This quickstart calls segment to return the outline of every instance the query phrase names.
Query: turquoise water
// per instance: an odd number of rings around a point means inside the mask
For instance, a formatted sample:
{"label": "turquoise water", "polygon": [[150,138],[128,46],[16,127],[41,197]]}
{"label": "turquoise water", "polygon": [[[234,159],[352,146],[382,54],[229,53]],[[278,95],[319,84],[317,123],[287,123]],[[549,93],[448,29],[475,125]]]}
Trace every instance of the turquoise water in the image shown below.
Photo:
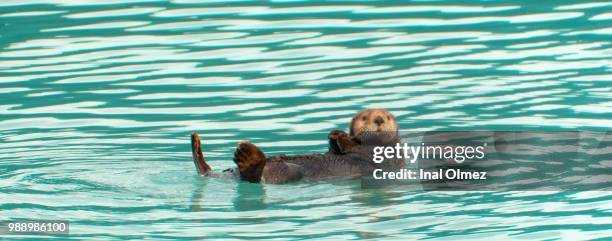
{"label": "turquoise water", "polygon": [[612,103],[612,3],[580,1],[231,1],[181,0],[164,1],[130,0],[2,0],[0,8],[0,219],[59,219],[71,221],[70,236],[54,236],[61,239],[199,239],[203,238],[324,239],[504,239],[575,240],[612,238],[612,195],[608,192],[416,192],[399,189],[362,190],[358,181],[258,185],[197,176],[191,157],[188,135],[193,131],[201,132],[205,155],[216,170],[232,167],[232,151],[239,140],[250,140],[271,154],[325,152],[327,131],[347,128],[350,117],[360,109],[379,107],[394,112],[402,130],[576,130],[611,131]]}

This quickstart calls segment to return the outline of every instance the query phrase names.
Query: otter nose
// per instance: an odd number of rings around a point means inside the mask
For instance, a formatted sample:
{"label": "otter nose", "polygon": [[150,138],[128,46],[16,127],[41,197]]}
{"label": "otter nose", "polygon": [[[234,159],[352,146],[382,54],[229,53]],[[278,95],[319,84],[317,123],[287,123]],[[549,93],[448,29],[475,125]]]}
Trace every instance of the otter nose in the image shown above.
{"label": "otter nose", "polygon": [[383,122],[384,124],[384,119],[382,117],[378,116],[377,116],[374,121],[376,124],[380,126]]}

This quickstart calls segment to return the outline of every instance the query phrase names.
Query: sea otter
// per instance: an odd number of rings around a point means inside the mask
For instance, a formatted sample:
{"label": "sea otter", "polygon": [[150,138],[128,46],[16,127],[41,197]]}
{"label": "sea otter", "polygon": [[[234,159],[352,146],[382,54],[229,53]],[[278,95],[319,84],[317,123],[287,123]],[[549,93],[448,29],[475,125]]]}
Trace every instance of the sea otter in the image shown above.
{"label": "sea otter", "polygon": [[[226,170],[223,172],[237,175],[241,180],[256,183],[281,184],[301,180],[318,180],[332,178],[355,178],[370,173],[375,169],[380,168],[390,170],[395,170],[404,167],[404,159],[398,159],[388,160],[379,164],[372,162],[372,150],[375,145],[393,146],[399,141],[398,128],[395,117],[387,111],[382,109],[366,109],[356,114],[351,121],[349,134],[339,130],[332,131],[328,134],[329,144],[329,151],[323,154],[301,155],[280,155],[268,157],[255,145],[246,141],[242,141],[238,145],[233,158],[238,167]],[[213,175],[212,169],[206,162],[202,152],[200,139],[197,133],[193,133],[191,137],[193,158],[199,173],[204,176]]]}

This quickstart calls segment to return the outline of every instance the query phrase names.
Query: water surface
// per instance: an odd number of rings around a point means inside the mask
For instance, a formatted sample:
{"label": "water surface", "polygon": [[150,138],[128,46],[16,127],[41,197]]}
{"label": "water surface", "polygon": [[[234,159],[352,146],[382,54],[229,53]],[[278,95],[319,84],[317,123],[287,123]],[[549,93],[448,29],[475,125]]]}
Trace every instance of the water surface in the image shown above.
{"label": "water surface", "polygon": [[190,155],[189,132],[196,131],[202,134],[205,155],[216,170],[233,166],[231,155],[238,140],[252,140],[270,154],[325,152],[327,131],[347,128],[351,116],[362,108],[387,108],[395,114],[403,130],[576,130],[611,131],[612,3],[588,1],[287,1],[127,0],[3,0],[0,9],[0,219],[70,219],[71,239],[209,238],[320,239],[537,239],[608,239],[612,236],[611,197],[608,192],[414,192],[401,189],[364,190],[354,181],[302,183],[281,186],[240,183],[197,176]]}

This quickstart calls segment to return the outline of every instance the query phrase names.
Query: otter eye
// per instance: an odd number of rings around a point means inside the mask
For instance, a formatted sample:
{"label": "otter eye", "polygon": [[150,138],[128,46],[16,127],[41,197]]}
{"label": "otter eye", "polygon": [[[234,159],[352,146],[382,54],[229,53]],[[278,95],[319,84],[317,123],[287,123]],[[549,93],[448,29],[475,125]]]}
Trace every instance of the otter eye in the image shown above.
{"label": "otter eye", "polygon": [[362,121],[366,121],[367,120],[366,116],[362,116],[362,119],[361,117]]}

